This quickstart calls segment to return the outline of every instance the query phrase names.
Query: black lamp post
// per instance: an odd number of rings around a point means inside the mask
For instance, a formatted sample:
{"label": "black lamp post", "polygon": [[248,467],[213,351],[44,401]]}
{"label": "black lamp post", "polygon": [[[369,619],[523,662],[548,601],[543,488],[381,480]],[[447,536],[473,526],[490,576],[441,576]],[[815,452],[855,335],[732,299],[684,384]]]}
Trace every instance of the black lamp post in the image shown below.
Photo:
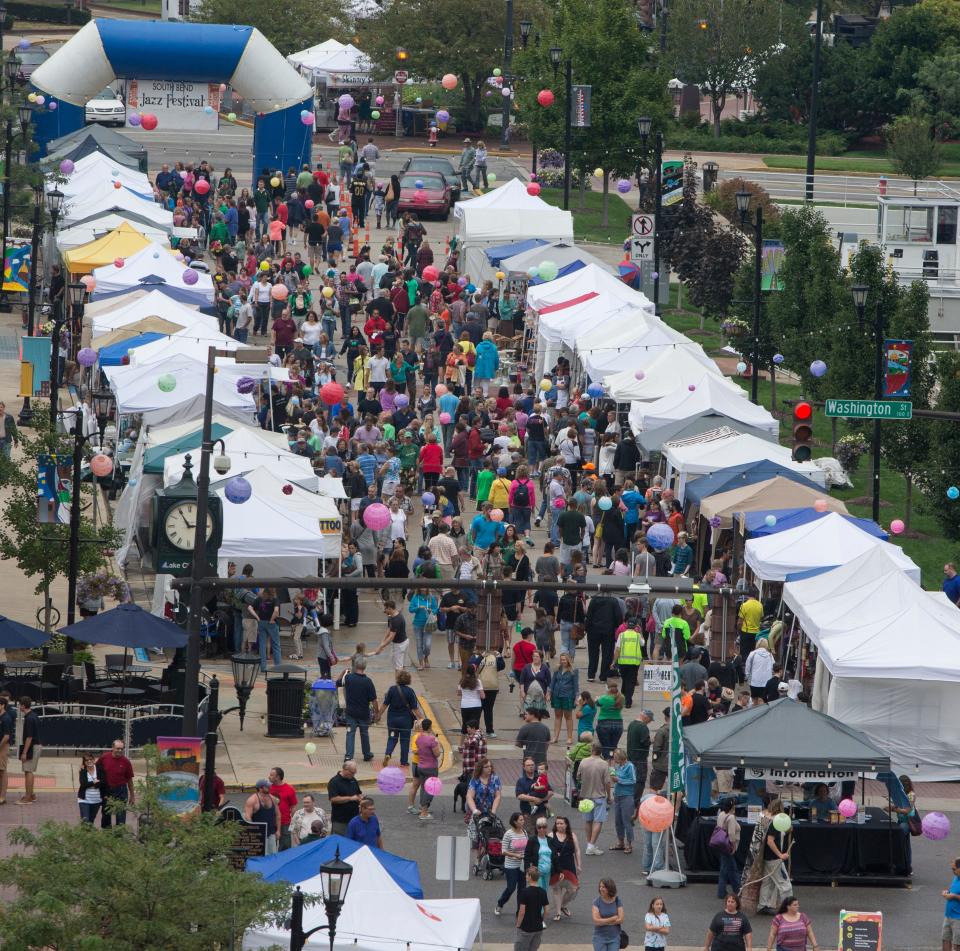
{"label": "black lamp post", "polygon": [[18,115],[23,136],[23,160],[25,166],[29,161],[29,149],[30,127],[34,110],[32,106],[28,104],[23,104],[18,107]]}
{"label": "black lamp post", "polygon": [[[2,245],[0,247],[0,265],[5,268],[6,255],[8,244],[10,225],[11,199],[11,183],[13,132],[13,118],[12,113],[6,120],[4,156],[4,181],[3,204]],[[4,64],[4,70],[11,94],[19,69],[19,64],[12,51]],[[11,305],[6,296],[2,281],[0,281],[0,312],[7,313],[11,311]]]}
{"label": "black lamp post", "polygon": [[237,698],[241,732],[243,727],[247,704],[257,681],[259,672],[259,655],[251,653],[240,653],[231,656],[231,666]]}
{"label": "black lamp post", "polygon": [[[662,157],[664,141],[663,133],[658,131],[654,138],[653,174],[654,194],[654,234],[653,238],[654,248],[653,290],[654,296],[655,314],[659,315],[661,310],[659,289],[660,279],[660,230],[662,206]],[[648,116],[643,116],[637,119],[638,132],[641,140],[645,158],[649,155],[649,139],[652,128],[652,118]]]}
{"label": "black lamp post", "polygon": [[[97,431],[86,436],[83,431],[83,415],[81,407],[75,408],[73,429],[74,443],[72,465],[72,490],[69,532],[67,625],[74,625],[76,613],[76,594],[80,540],[79,535],[81,507],[81,467],[83,459],[83,447],[89,441],[95,438],[101,442],[114,400],[113,394],[106,390],[93,393],[91,399],[97,423]],[[65,650],[68,655],[72,655],[74,643],[72,637],[67,637]]]}
{"label": "black lamp post", "polygon": [[[878,401],[883,400],[883,349],[884,331],[882,311],[879,298],[875,307],[874,330],[875,357],[874,370],[874,399]],[[875,522],[879,523],[880,513],[880,483],[881,429],[879,416],[874,419],[873,436],[872,516]],[[850,288],[855,308],[857,312],[859,329],[863,330],[865,309],[869,293],[869,286],[858,284]]]}
{"label": "black lamp post", "polygon": [[[56,187],[47,193],[47,209],[51,219],[50,236],[50,254],[45,254],[45,258],[52,258],[54,255],[55,238],[58,222],[63,210],[65,199],[65,194]],[[45,273],[49,273],[49,264],[45,261]]]}
{"label": "black lamp post", "polygon": [[[27,335],[32,337],[35,330],[35,315],[37,284],[37,269],[39,254],[39,243],[41,223],[41,216],[44,200],[44,192],[43,185],[39,183],[34,186],[34,200],[31,246],[31,254],[29,274],[28,302],[27,313]],[[18,417],[18,421],[21,426],[29,425],[32,421],[33,413],[30,393],[24,395],[24,402]]]}
{"label": "black lamp post", "polygon": [[[751,359],[752,366],[751,387],[751,401],[758,405],[758,393],[760,346],[761,294],[762,264],[762,242],[763,222],[762,205],[758,204],[755,211],[754,230],[754,247],[755,245],[753,304],[753,347]],[[752,193],[748,191],[738,191],[735,196],[737,210],[743,227],[747,225]]]}
{"label": "black lamp post", "polygon": [[328,931],[330,951],[334,948],[337,923],[346,898],[354,867],[340,859],[339,847],[337,848],[334,859],[321,866],[320,873],[322,896],[328,922],[304,933],[303,924],[304,897],[298,885],[294,892],[292,902],[290,951],[302,951],[307,940],[314,934],[324,930]]}
{"label": "black lamp post", "polygon": [[520,21],[519,26],[522,47],[525,51],[527,48],[532,28],[532,21],[525,19]]}
{"label": "black lamp post", "polygon": [[512,92],[512,80],[511,71],[513,47],[513,0],[506,0],[506,11],[504,41],[504,50],[502,75],[504,84],[502,88],[511,94],[503,96],[502,129],[501,141],[503,147],[509,147],[509,126]]}
{"label": "black lamp post", "polygon": [[[564,132],[564,195],[563,210],[569,210],[569,205],[571,178],[572,122],[572,61],[568,58],[565,63],[565,101]],[[549,53],[551,64],[556,78],[559,66],[563,59],[563,48],[554,46],[550,48]]]}
{"label": "black lamp post", "polygon": [[[59,385],[61,370],[59,358],[59,349],[61,333],[66,319],[66,314],[54,310],[54,324],[51,336],[50,404],[50,420],[51,430],[56,432],[57,420],[59,409]],[[67,293],[71,311],[75,312],[82,308],[86,288],[81,283],[72,283],[67,286]],[[48,202],[50,197],[48,193]]]}

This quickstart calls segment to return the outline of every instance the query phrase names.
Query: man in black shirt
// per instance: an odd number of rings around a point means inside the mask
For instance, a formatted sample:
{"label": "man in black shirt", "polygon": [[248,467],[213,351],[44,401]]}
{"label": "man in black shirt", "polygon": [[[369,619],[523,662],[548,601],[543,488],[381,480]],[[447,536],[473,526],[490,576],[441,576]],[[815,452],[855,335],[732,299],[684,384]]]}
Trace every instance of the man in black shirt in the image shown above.
{"label": "man in black shirt", "polygon": [[681,718],[684,726],[692,726],[701,723],[705,723],[709,718],[709,702],[706,696],[706,686],[705,681],[699,680],[695,685],[690,695],[692,704],[689,714]]}
{"label": "man in black shirt", "polygon": [[331,833],[346,836],[346,828],[351,819],[359,814],[359,804],[363,797],[360,785],[356,779],[357,764],[351,760],[347,760],[336,774],[332,777],[327,786],[328,797],[331,805]]}
{"label": "man in black shirt", "polygon": [[360,731],[363,758],[365,762],[373,759],[369,740],[370,708],[373,704],[373,721],[379,720],[380,713],[376,690],[372,681],[365,673],[366,661],[361,656],[354,661],[353,670],[344,674],[341,680],[343,688],[347,732],[345,748],[345,760],[352,760],[354,756],[356,730]]}
{"label": "man in black shirt", "polygon": [[379,401],[376,397],[376,392],[373,387],[368,387],[358,404],[358,414],[362,417],[370,416],[377,418],[382,411],[382,407]]}
{"label": "man in black shirt", "polygon": [[526,869],[526,886],[518,892],[518,910],[516,920],[517,935],[514,946],[515,951],[537,951],[541,943],[544,927],[544,917],[549,908],[547,892],[538,885],[539,871],[535,865]]}
{"label": "man in black shirt", "polygon": [[25,791],[23,796],[17,801],[21,804],[31,804],[37,801],[34,792],[34,779],[41,751],[39,720],[35,712],[31,711],[32,702],[29,697],[25,696],[19,700],[19,706],[23,721],[22,744],[20,750],[20,759],[24,776]]}
{"label": "man in black shirt", "polygon": [[459,481],[456,476],[456,470],[452,467],[447,467],[443,473],[443,477],[437,482],[437,487],[447,499],[449,503],[453,506],[452,516],[454,517],[462,515],[462,510],[463,496]]}
{"label": "man in black shirt", "polygon": [[66,284],[59,264],[53,264],[51,271],[51,275],[49,285],[49,300],[53,309],[53,314],[55,318],[63,313],[65,289]]}
{"label": "man in black shirt", "polygon": [[384,604],[384,613],[387,618],[387,631],[374,654],[380,654],[387,646],[391,647],[394,669],[398,671],[404,669],[408,640],[405,619],[393,600],[386,600]]}

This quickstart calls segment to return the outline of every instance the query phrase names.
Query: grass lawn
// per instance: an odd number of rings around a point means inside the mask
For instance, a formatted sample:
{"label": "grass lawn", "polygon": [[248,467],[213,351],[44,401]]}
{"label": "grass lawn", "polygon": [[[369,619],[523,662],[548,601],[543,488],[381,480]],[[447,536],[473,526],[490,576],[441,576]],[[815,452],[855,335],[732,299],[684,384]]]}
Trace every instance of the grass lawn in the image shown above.
{"label": "grass lawn", "polygon": [[[844,172],[870,174],[895,174],[892,164],[885,158],[867,158],[848,155],[833,157],[817,157],[816,162],[816,170],[823,172]],[[768,168],[792,170],[806,170],[806,157],[799,155],[772,155],[763,157],[763,162]],[[946,160],[942,165],[936,177],[960,177],[960,161]]]}
{"label": "grass lawn", "polygon": [[662,317],[671,327],[682,332],[701,345],[708,354],[714,356],[718,354],[724,342],[717,321],[708,318],[704,322],[704,329],[700,331],[701,317],[698,311],[686,308],[681,298],[681,308],[677,308],[679,292],[679,283],[672,282],[670,288],[670,301],[663,312]]}
{"label": "grass lawn", "polygon": [[[571,188],[570,207],[574,221],[574,235],[577,240],[609,244],[620,247],[629,234],[629,216],[634,209],[630,206],[614,191],[608,197],[608,226],[601,225],[603,196],[601,192],[589,191],[585,192],[585,209],[581,210],[579,189]],[[563,199],[562,188],[544,188],[539,195],[542,199],[557,207],[562,207]]]}

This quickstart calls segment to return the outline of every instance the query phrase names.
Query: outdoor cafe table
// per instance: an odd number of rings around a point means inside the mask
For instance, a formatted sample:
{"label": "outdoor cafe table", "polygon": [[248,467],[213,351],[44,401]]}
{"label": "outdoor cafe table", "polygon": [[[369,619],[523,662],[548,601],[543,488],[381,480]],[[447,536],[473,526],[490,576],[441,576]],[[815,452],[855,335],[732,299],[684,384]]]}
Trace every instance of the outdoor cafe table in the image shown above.
{"label": "outdoor cafe table", "polygon": [[18,660],[5,662],[5,670],[8,675],[14,678],[21,678],[35,676],[40,674],[43,670],[45,666],[45,661],[39,661]]}
{"label": "outdoor cafe table", "polygon": [[109,702],[128,703],[135,704],[141,702],[146,694],[145,690],[141,688],[123,685],[115,685],[102,688],[98,691],[107,697]]}

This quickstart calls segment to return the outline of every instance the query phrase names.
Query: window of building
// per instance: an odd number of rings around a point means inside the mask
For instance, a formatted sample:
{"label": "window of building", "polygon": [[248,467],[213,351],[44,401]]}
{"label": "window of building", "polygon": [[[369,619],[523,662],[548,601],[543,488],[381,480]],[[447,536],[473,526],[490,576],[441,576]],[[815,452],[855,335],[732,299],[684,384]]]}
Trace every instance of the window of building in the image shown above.
{"label": "window of building", "polygon": [[886,240],[904,242],[925,242],[932,243],[934,235],[934,208],[930,206],[892,206],[888,208],[887,217]]}
{"label": "window of building", "polygon": [[959,208],[947,206],[948,207],[939,207],[937,211],[937,229],[936,244],[955,244],[957,237],[958,213]]}

